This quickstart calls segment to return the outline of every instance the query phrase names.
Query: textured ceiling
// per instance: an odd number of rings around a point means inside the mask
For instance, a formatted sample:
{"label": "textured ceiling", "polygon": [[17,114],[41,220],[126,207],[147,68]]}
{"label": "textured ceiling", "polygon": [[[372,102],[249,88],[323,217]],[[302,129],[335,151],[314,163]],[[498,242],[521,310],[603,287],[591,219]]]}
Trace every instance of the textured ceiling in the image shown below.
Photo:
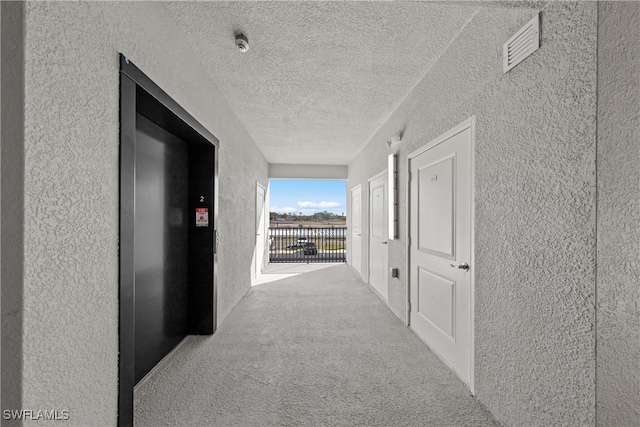
{"label": "textured ceiling", "polygon": [[[439,3],[409,2],[168,2],[163,5],[185,35],[195,53],[199,56],[217,85],[270,163],[309,164],[348,164],[424,75],[475,12],[478,6],[457,6]],[[234,41],[236,32],[242,32],[249,38],[250,48],[245,54],[237,51]]]}

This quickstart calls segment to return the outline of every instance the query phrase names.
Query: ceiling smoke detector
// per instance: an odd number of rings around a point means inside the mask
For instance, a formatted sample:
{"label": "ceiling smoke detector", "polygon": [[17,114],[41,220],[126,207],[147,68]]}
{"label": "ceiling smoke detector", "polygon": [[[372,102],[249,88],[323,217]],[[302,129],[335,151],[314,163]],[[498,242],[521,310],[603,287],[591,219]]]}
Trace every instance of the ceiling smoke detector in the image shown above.
{"label": "ceiling smoke detector", "polygon": [[236,46],[240,52],[245,52],[249,50],[249,43],[247,37],[245,36],[241,33],[242,34],[237,35],[235,41]]}

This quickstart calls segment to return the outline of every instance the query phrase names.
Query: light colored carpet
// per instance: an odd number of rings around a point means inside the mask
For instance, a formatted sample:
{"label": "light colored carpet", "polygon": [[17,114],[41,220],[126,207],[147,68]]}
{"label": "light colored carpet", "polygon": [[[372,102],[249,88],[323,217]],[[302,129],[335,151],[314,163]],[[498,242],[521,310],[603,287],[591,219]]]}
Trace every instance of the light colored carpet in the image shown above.
{"label": "light colored carpet", "polygon": [[233,310],[213,336],[191,338],[165,368],[141,385],[135,396],[135,426],[332,426],[475,426],[498,425],[491,414],[471,396],[462,382],[406,327],[347,265],[340,265],[253,287]]}
{"label": "light colored carpet", "polygon": [[262,274],[259,274],[256,278],[252,286],[260,285],[282,279],[297,276],[297,275],[335,266],[345,264],[343,263],[311,263],[307,264],[303,263],[271,263],[267,265]]}

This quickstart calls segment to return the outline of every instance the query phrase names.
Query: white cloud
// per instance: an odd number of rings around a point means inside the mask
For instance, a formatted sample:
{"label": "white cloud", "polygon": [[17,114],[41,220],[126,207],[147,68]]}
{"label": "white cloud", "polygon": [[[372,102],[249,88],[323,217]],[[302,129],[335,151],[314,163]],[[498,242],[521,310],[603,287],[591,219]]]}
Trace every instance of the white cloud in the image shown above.
{"label": "white cloud", "polygon": [[340,203],[336,202],[330,202],[324,201],[317,203],[309,201],[298,201],[297,203],[299,207],[304,208],[333,208],[341,206]]}
{"label": "white cloud", "polygon": [[281,207],[271,206],[270,210],[271,212],[284,213],[296,213],[300,212],[300,210],[296,208],[292,207]]}

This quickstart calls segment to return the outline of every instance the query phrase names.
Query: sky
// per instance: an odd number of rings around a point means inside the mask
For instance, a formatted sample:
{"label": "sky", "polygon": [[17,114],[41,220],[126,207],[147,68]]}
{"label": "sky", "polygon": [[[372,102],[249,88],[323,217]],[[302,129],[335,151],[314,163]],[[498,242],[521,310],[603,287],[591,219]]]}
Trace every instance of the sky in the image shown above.
{"label": "sky", "polygon": [[339,215],[346,214],[346,180],[304,180],[270,179],[270,212],[287,213],[294,213],[298,214],[301,212],[305,215],[311,215],[317,212],[327,211]]}

